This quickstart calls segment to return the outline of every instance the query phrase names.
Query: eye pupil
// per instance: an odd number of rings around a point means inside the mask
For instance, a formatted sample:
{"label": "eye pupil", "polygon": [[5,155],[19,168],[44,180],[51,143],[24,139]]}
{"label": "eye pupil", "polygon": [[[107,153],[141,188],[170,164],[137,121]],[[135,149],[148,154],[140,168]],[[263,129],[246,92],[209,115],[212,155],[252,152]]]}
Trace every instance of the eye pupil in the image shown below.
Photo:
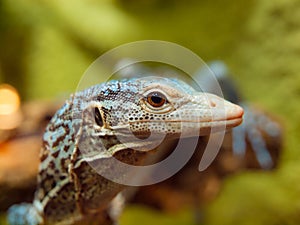
{"label": "eye pupil", "polygon": [[102,127],[103,125],[103,121],[100,111],[98,107],[97,106],[94,110],[95,121],[97,125]]}
{"label": "eye pupil", "polygon": [[158,104],[162,101],[164,100],[160,97],[156,96],[151,96],[151,101],[157,104]]}
{"label": "eye pupil", "polygon": [[163,106],[166,102],[167,101],[165,96],[162,94],[158,92],[151,92],[153,93],[148,94],[147,98],[147,102],[152,106],[155,107],[159,107]]}

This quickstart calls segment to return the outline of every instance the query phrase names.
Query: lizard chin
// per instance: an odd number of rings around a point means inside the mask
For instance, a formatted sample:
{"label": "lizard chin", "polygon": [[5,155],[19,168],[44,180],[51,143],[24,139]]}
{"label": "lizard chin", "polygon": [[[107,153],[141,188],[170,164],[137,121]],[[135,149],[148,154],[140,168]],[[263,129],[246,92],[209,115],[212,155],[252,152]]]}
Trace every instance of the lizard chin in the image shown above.
{"label": "lizard chin", "polygon": [[213,133],[219,132],[226,131],[240,125],[243,121],[243,118],[236,118],[232,119],[223,121],[215,121],[207,122],[207,124],[200,128],[200,135],[198,136],[205,136],[210,134]]}

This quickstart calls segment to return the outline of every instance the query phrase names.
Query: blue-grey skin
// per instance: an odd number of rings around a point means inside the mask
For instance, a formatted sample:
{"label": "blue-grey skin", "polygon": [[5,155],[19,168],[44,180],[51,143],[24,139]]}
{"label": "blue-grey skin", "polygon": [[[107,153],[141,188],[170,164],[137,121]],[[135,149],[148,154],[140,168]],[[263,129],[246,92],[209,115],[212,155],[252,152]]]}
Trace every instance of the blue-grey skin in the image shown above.
{"label": "blue-grey skin", "polygon": [[[10,225],[28,225],[49,224],[53,225],[74,224],[90,224],[105,225],[112,224],[114,220],[110,214],[113,200],[125,187],[121,183],[116,183],[101,176],[99,174],[115,173],[117,177],[126,177],[126,172],[118,170],[118,166],[112,163],[114,157],[125,163],[135,165],[142,165],[146,157],[161,140],[161,137],[173,138],[206,135],[210,134],[210,128],[229,128],[239,125],[242,121],[243,110],[238,106],[230,103],[214,95],[196,92],[191,86],[179,80],[155,77],[147,77],[140,79],[131,79],[109,82],[91,87],[83,91],[75,93],[54,116],[47,127],[44,135],[40,158],[41,162],[39,169],[37,190],[32,204],[24,204],[13,206],[9,209],[8,220]],[[151,135],[150,139],[142,140]]]}

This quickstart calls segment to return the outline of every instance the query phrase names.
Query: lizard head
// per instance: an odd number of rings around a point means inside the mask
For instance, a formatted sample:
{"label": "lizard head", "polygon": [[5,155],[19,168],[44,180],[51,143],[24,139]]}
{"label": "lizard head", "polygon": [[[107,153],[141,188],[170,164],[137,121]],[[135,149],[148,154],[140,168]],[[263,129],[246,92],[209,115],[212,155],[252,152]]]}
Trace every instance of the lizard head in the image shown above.
{"label": "lizard head", "polygon": [[[189,85],[181,80],[175,79],[156,77],[148,77],[140,79],[133,79],[117,81],[110,81],[102,85],[93,87],[87,92],[82,93],[85,97],[89,96],[84,109],[87,113],[84,113],[85,128],[88,128],[88,133],[96,138],[102,136],[102,141],[107,139],[109,144],[108,149],[114,142],[131,143],[139,143],[142,139],[150,142],[160,140],[166,137],[173,137],[171,138],[198,136],[208,135],[212,130],[216,131],[227,128],[231,128],[238,125],[242,122],[243,110],[242,108],[221,98],[211,94],[196,91]],[[114,138],[113,142],[110,136]]]}

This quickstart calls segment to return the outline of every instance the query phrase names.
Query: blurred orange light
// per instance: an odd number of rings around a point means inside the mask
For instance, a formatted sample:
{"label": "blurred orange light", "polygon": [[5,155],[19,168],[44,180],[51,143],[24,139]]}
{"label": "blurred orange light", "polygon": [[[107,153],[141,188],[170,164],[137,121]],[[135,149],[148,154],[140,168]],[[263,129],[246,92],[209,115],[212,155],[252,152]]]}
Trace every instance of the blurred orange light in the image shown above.
{"label": "blurred orange light", "polygon": [[20,98],[16,89],[10,85],[6,84],[2,84],[1,86],[0,84],[0,115],[7,115],[15,113],[19,109],[20,105]]}

